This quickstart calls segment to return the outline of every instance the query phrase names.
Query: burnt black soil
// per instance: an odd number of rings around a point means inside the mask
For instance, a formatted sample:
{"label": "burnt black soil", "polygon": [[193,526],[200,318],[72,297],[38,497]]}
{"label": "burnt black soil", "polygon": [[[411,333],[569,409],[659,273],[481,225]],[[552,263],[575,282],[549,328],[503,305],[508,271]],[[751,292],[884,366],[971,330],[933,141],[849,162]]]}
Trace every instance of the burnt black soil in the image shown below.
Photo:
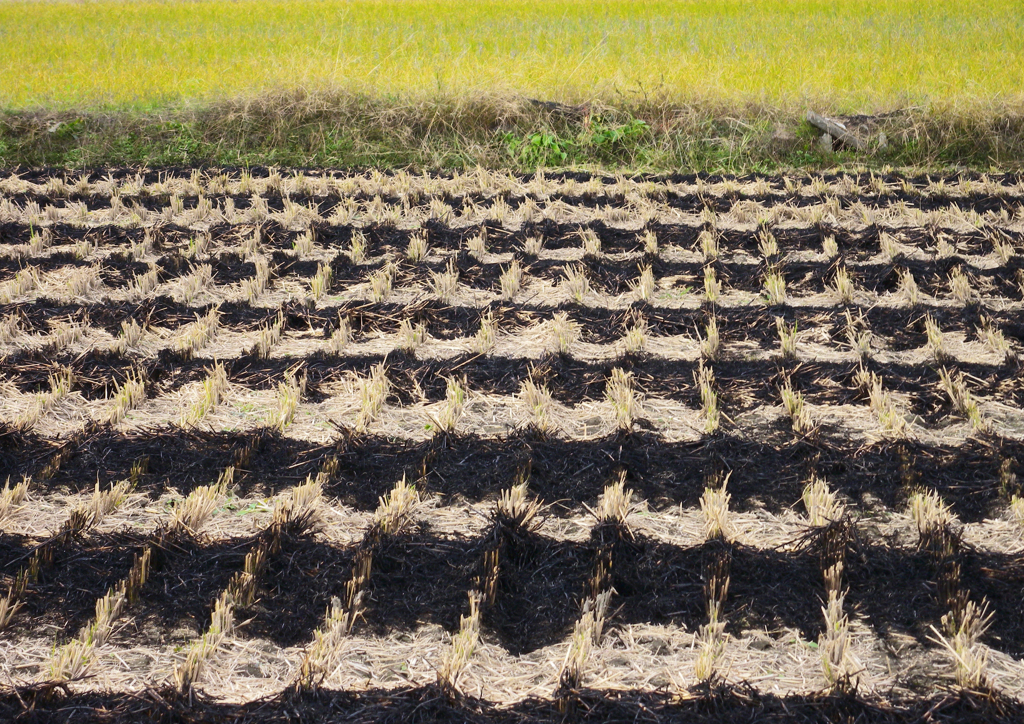
{"label": "burnt black soil", "polygon": [[638,433],[581,441],[540,438],[526,430],[506,438],[464,437],[417,442],[342,435],[334,445],[319,445],[284,437],[272,431],[216,433],[170,427],[126,433],[103,428],[71,440],[54,440],[12,431],[0,432],[0,460],[12,476],[37,474],[60,451],[61,464],[51,479],[35,481],[39,489],[89,491],[98,477],[103,484],[129,477],[133,463],[148,457],[148,469],[139,486],[155,497],[168,488],[185,495],[198,485],[208,484],[248,446],[254,449],[236,485],[238,494],[268,495],[301,482],[329,456],[338,455],[341,470],[327,485],[327,492],[349,505],[370,511],[404,474],[417,480],[425,456],[433,457],[420,486],[443,501],[492,499],[511,484],[516,468],[532,464],[531,490],[558,511],[575,511],[596,498],[621,466],[627,470],[629,485],[653,507],[697,506],[707,471],[718,467],[732,471],[730,489],[736,509],[787,510],[800,496],[807,475],[816,471],[856,504],[878,505],[897,510],[922,480],[942,495],[962,521],[976,521],[997,513],[1006,502],[998,471],[1003,458],[1024,459],[1024,443],[993,436],[972,438],[962,445],[937,446],[914,442],[886,442],[860,447],[838,438],[796,440],[781,431],[777,441],[725,435],[694,443],[667,442],[652,434]]}
{"label": "burnt black soil", "polygon": [[1024,707],[1019,702],[994,695],[934,690],[919,698],[909,699],[817,694],[779,697],[742,685],[696,693],[681,700],[675,693],[655,691],[605,690],[586,689],[573,693],[574,714],[570,716],[552,699],[530,698],[506,708],[468,695],[453,702],[436,686],[350,691],[322,690],[313,695],[264,698],[243,704],[220,703],[201,696],[182,699],[169,690],[149,690],[138,693],[95,693],[73,694],[48,686],[27,688],[17,693],[6,686],[0,693],[0,714],[10,721],[40,724],[58,721],[74,724],[139,721],[173,724],[283,724],[343,721],[358,724],[422,724],[429,722],[476,724],[561,724],[569,720],[599,724],[633,724],[637,722],[695,724],[831,724],[848,721],[869,724],[907,724],[926,722],[969,724],[1016,724],[1024,719]]}
{"label": "burnt black soil", "polygon": [[[426,622],[457,632],[488,539],[434,533],[423,523],[377,549],[358,632],[383,636],[396,631],[414,631]],[[564,640],[577,620],[598,553],[598,541],[572,542],[529,532],[508,542],[501,555],[496,603],[484,611],[482,636],[518,656]],[[181,627],[196,634],[207,627],[213,603],[257,540],[252,536],[203,542],[185,538],[155,547],[150,578],[139,601],[131,606],[132,621],[114,637],[126,644],[160,644]],[[254,604],[239,614],[241,636],[269,639],[284,647],[309,642],[333,596],[344,598],[355,547],[339,548],[308,535],[284,538],[269,560]],[[777,549],[761,549],[730,545],[731,579],[725,613],[729,631],[738,636],[751,629],[782,637],[794,627],[811,642],[821,634],[822,577],[818,553],[798,540]],[[614,545],[611,586],[615,589],[607,627],[651,623],[696,630],[706,619],[703,576],[712,550],[706,545],[683,547],[633,535]],[[853,539],[847,558],[848,601],[883,640],[896,633],[913,636],[925,646],[945,611],[938,601],[935,563],[925,552],[891,543]],[[43,623],[66,636],[74,635],[93,615],[95,601],[121,579],[148,541],[126,532],[91,536],[60,549],[25,596],[25,607],[14,619],[13,630],[27,633]],[[1024,654],[1024,609],[1018,592],[1024,580],[1024,556],[967,550],[961,555],[962,583],[975,600],[987,600],[996,614],[985,643],[1016,658]],[[32,544],[14,535],[0,537],[0,570],[9,575],[25,564]]]}

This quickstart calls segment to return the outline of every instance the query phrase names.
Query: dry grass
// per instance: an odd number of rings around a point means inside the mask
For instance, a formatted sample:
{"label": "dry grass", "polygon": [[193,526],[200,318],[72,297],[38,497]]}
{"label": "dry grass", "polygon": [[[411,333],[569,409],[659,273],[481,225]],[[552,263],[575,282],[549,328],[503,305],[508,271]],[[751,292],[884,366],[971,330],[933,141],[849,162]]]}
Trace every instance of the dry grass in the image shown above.
{"label": "dry grass", "polygon": [[175,349],[186,357],[191,357],[210,343],[216,336],[220,327],[220,313],[215,307],[202,317],[197,316],[195,322],[188,325],[179,333],[175,341]]}
{"label": "dry grass", "polygon": [[293,371],[287,373],[285,381],[278,384],[277,391],[277,409],[271,420],[272,425],[283,431],[291,424],[298,409],[299,404],[305,392],[306,382],[306,377],[304,372],[297,373]]}
{"label": "dry grass", "polygon": [[158,269],[152,266],[148,271],[143,274],[135,274],[133,280],[130,290],[130,296],[136,299],[141,299],[145,298],[153,293],[159,285]]}
{"label": "dry grass", "polygon": [[659,242],[658,237],[655,231],[648,229],[638,236],[638,240],[645,254],[651,257],[656,257],[659,252]]}
{"label": "dry grass", "polygon": [[[0,522],[9,516],[26,500],[31,480],[27,479],[11,487],[9,477],[6,481],[3,489],[0,493]],[[0,628],[2,628],[2,619],[0,619]]]}
{"label": "dry grass", "polygon": [[437,674],[438,686],[454,699],[458,694],[458,681],[468,665],[470,659],[479,641],[480,625],[480,614],[481,594],[476,591],[469,591],[469,614],[461,616],[459,632],[452,638],[451,645],[445,650]]}
{"label": "dry grass", "polygon": [[599,499],[595,514],[600,525],[611,525],[623,530],[628,530],[627,520],[632,508],[633,491],[625,488],[625,475],[623,471],[615,483],[606,486]]}
{"label": "dry grass", "polygon": [[429,243],[426,232],[421,230],[414,233],[410,238],[405,254],[407,259],[413,263],[419,263],[426,259],[430,251]]}
{"label": "dry grass", "polygon": [[611,590],[600,593],[596,598],[588,598],[584,603],[581,617],[576,623],[570,640],[569,647],[563,660],[559,676],[558,694],[564,696],[579,689],[582,684],[587,661],[594,646],[600,644],[607,607],[611,594]]}
{"label": "dry grass", "polygon": [[581,228],[578,233],[581,239],[584,257],[588,257],[598,259],[601,255],[601,251],[602,247],[600,238],[594,230],[589,228]]}
{"label": "dry grass", "polygon": [[965,306],[974,303],[977,299],[977,295],[974,284],[963,271],[962,267],[958,267],[951,272],[949,279],[949,284],[951,296],[960,304]]}
{"label": "dry grass", "polygon": [[857,667],[851,653],[852,642],[849,627],[849,618],[844,609],[846,592],[842,587],[843,564],[838,562],[824,572],[827,595],[826,605],[822,609],[825,625],[818,642],[821,659],[822,671],[829,690],[848,691],[855,690],[857,685],[856,671]]}
{"label": "dry grass", "polygon": [[529,497],[527,482],[522,482],[503,490],[495,506],[494,515],[495,521],[504,528],[511,531],[527,531],[535,528],[535,519],[542,506],[537,499]]}
{"label": "dry grass", "polygon": [[265,359],[269,357],[271,351],[282,339],[284,324],[284,317],[280,312],[274,322],[260,328],[254,350],[257,357]]}
{"label": "dry grass", "polygon": [[396,269],[392,263],[388,262],[375,272],[369,276],[371,299],[375,302],[379,303],[387,300],[391,296]]}
{"label": "dry grass", "polygon": [[923,548],[930,548],[930,542],[934,540],[940,530],[950,528],[955,521],[949,507],[935,491],[931,490],[914,492],[909,499],[909,509],[919,534],[919,540]]}
{"label": "dry grass", "polygon": [[623,347],[627,354],[641,354],[645,349],[648,342],[650,329],[646,319],[643,315],[638,315],[634,321],[627,329],[623,339]]}
{"label": "dry grass", "polygon": [[427,332],[425,324],[421,322],[414,324],[407,318],[401,320],[398,333],[397,332],[398,340],[395,348],[409,355],[414,355],[416,351],[427,339]]}
{"label": "dry grass", "polygon": [[468,238],[466,242],[466,247],[469,254],[472,257],[479,263],[483,263],[486,257],[487,251],[487,234],[486,227],[482,227],[480,232]]}
{"label": "dry grass", "polygon": [[18,336],[20,332],[20,321],[18,317],[15,313],[9,313],[0,320],[0,344],[11,344]]}
{"label": "dry grass", "polygon": [[121,330],[118,339],[119,345],[119,349],[123,352],[138,346],[145,331],[144,327],[134,319],[123,320],[121,324]]}
{"label": "dry grass", "polygon": [[863,378],[864,386],[868,392],[870,408],[875,415],[885,435],[896,438],[902,438],[906,432],[906,421],[902,412],[893,399],[891,393],[884,389],[881,378],[877,374],[867,371],[862,367],[858,372],[858,377]]}
{"label": "dry grass", "polygon": [[319,301],[330,291],[333,281],[333,272],[330,264],[319,264],[316,273],[310,282],[310,295],[314,301]]}
{"label": "dry grass", "polygon": [[833,289],[836,296],[841,304],[848,305],[853,303],[855,288],[852,278],[845,266],[838,268],[835,274],[833,282]]}
{"label": "dry grass", "polygon": [[367,241],[364,233],[360,230],[354,230],[351,237],[349,247],[347,254],[351,263],[357,265],[364,263],[367,257]]}
{"label": "dry grass", "polygon": [[767,227],[762,227],[757,232],[756,237],[759,252],[763,259],[768,263],[775,262],[780,254],[780,250],[776,238]]}
{"label": "dry grass", "polygon": [[228,466],[221,474],[215,484],[197,487],[184,499],[173,508],[171,529],[183,529],[196,536],[213,513],[233,482],[235,470],[233,466]]}
{"label": "dry grass", "polygon": [[919,304],[920,298],[920,291],[912,272],[908,269],[902,269],[899,273],[899,293],[911,307],[915,307]]}

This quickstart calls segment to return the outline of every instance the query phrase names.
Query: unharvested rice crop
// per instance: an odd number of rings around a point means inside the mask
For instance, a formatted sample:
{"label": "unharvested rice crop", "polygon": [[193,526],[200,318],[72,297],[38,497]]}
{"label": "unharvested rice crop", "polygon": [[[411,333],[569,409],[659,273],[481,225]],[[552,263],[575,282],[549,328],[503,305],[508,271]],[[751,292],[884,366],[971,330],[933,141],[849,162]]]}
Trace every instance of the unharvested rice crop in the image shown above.
{"label": "unharvested rice crop", "polygon": [[652,2],[569,0],[511,3],[498,0],[466,0],[455,5],[437,0],[294,0],[253,3],[219,0],[185,3],[150,0],[128,3],[103,0],[96,2],[7,2],[0,5],[0,108],[103,106],[153,107],[179,100],[214,100],[278,89],[331,87],[376,94],[449,95],[470,98],[483,91],[523,94],[547,100],[666,96],[673,100],[756,101],[775,105],[812,99],[860,112],[932,102],[969,106],[1022,97],[1019,80],[1024,72],[1024,17],[1016,0],[923,0],[910,7],[901,0],[852,0],[838,4],[819,0],[659,0]]}

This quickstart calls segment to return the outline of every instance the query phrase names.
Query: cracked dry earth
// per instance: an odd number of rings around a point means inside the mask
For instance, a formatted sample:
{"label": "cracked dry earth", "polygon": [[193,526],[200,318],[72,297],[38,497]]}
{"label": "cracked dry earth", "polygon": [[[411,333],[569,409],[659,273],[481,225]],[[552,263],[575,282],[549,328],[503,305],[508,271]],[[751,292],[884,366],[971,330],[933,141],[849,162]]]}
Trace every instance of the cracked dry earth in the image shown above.
{"label": "cracked dry earth", "polygon": [[1024,510],[1018,477],[1024,458],[1024,182],[1010,177],[910,178],[871,174],[780,178],[516,176],[482,171],[447,176],[220,170],[151,172],[131,169],[80,176],[48,171],[0,175],[0,573],[0,712],[11,721],[746,721],[1021,721],[1024,644]]}

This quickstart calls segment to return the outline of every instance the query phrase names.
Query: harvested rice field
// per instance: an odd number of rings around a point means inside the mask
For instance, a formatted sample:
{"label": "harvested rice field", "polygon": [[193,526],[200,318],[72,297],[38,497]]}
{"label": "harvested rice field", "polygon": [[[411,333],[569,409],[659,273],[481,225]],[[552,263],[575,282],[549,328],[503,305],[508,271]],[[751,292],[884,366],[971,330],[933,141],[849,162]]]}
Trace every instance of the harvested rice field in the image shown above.
{"label": "harvested rice field", "polygon": [[772,177],[616,177],[574,173],[515,175],[482,170],[442,175],[261,169],[4,173],[0,187],[0,718],[28,722],[260,722],[1021,721],[1024,717],[1024,374],[1024,181],[1011,176],[912,177],[860,174]]}

